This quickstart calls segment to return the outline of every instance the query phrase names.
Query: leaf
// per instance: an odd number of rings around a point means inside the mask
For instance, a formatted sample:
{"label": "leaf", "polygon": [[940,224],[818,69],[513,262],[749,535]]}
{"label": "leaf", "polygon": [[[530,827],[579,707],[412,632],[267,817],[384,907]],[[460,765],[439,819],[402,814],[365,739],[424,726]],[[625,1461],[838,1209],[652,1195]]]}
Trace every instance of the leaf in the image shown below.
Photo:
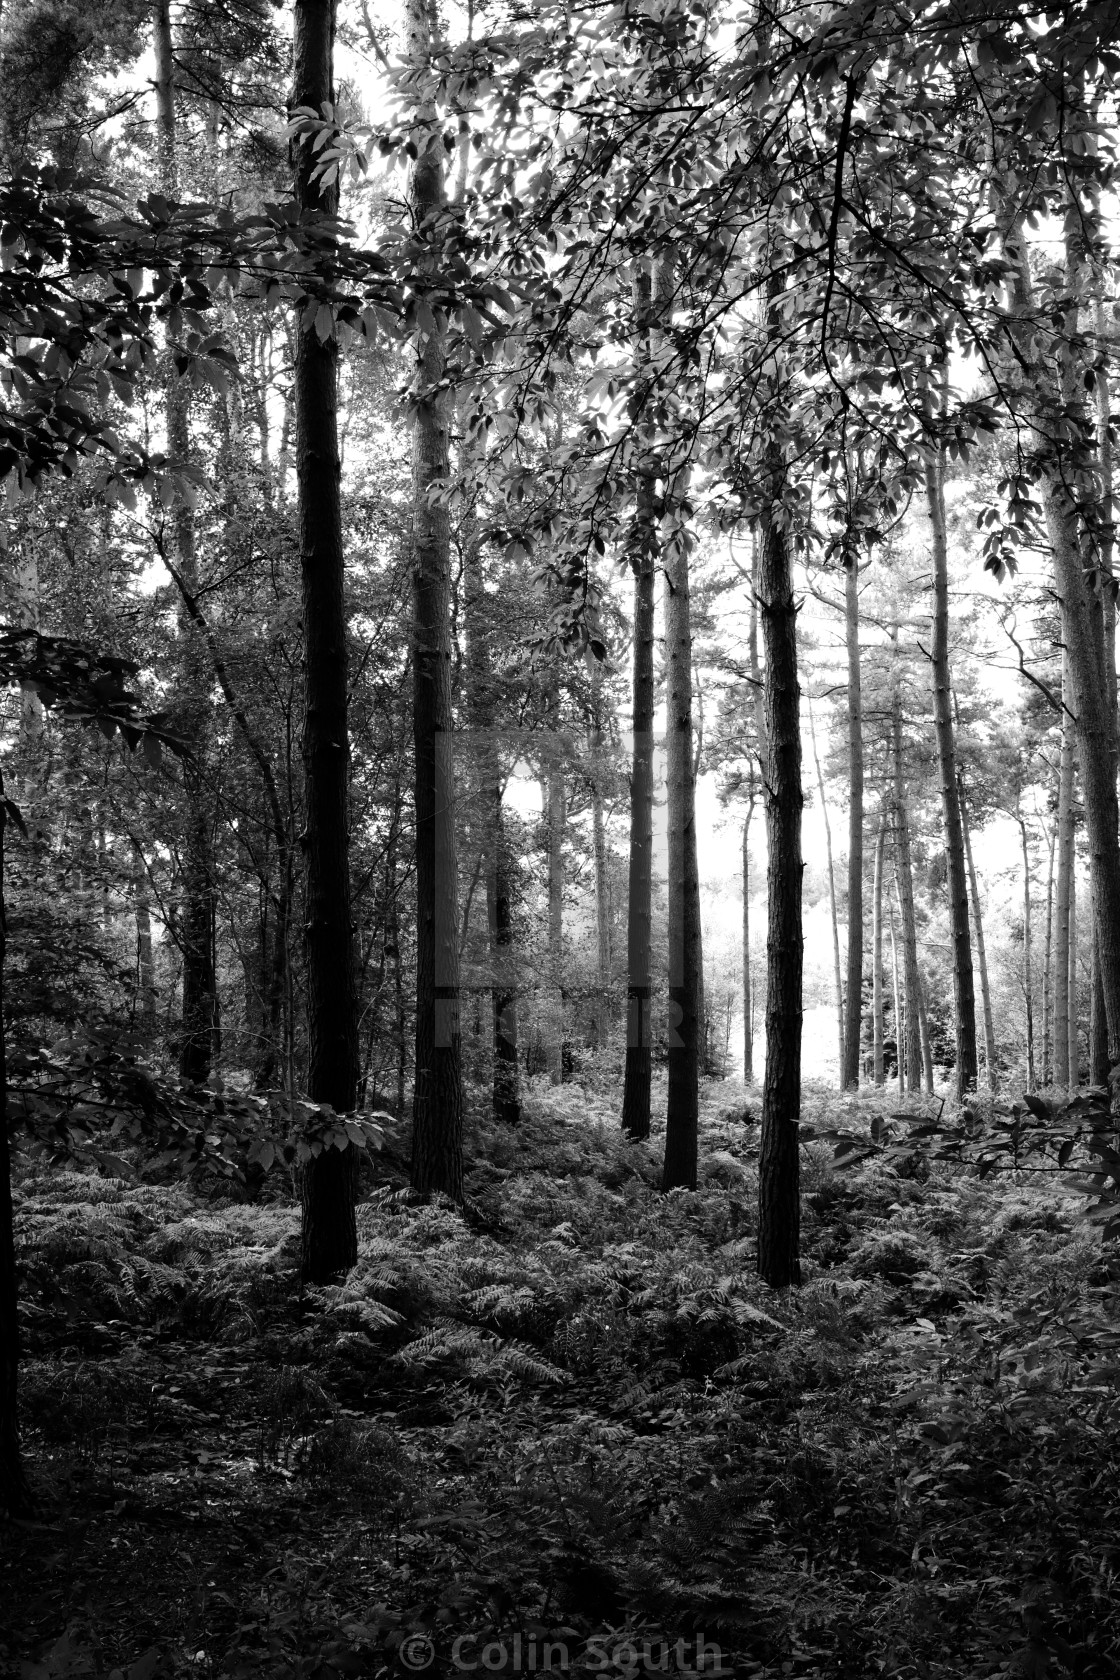
{"label": "leaf", "polygon": [[326,343],[332,336],[335,326],[335,321],[333,312],[327,303],[320,303],[314,314],[314,331],[321,342]]}

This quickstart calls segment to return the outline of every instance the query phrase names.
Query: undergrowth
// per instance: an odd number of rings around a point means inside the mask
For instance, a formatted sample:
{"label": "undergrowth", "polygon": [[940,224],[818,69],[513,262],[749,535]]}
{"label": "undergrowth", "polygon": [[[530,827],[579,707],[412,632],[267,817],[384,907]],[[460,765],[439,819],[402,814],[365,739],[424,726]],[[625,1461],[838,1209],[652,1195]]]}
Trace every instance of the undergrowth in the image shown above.
{"label": "undergrowth", "polygon": [[[286,1202],[206,1202],[183,1188],[67,1173],[27,1173],[16,1188],[25,1339],[24,1418],[45,1523],[4,1541],[7,1657],[31,1680],[66,1674],[241,1677],[415,1673],[431,1642],[429,1673],[526,1671],[549,1638],[563,1643],[570,1673],[710,1670],[718,1646],[724,1672],[779,1677],[1114,1675],[1120,1665],[1116,1442],[1120,1269],[1060,1182],[1019,1171],[977,1180],[947,1166],[871,1161],[841,1173],[821,1143],[803,1147],[803,1288],[775,1295],[753,1275],[757,1129],[741,1086],[705,1089],[700,1190],[660,1195],[658,1144],[628,1146],[595,1091],[534,1089],[517,1132],[475,1127],[466,1211],[412,1204],[397,1183],[378,1185],[359,1208],[360,1263],[341,1287],[297,1290],[298,1211]],[[822,1126],[869,1124],[885,1101],[813,1093],[805,1117]]]}

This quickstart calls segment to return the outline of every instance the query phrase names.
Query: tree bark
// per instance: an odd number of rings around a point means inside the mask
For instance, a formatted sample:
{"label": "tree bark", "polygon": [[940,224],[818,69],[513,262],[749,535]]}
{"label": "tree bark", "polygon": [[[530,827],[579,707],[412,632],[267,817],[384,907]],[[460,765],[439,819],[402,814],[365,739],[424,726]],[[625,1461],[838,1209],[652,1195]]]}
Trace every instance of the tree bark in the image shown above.
{"label": "tree bark", "polygon": [[751,973],[749,889],[750,859],[749,846],[749,832],[755,803],[752,777],[751,791],[742,834],[742,930],[744,1049],[744,1083],[751,1084],[754,1079],[753,1056],[753,1028],[752,1015],[753,1005]]}
{"label": "tree bark", "polygon": [[544,815],[546,830],[547,880],[548,986],[552,994],[554,1015],[547,1053],[550,1082],[555,1086],[563,1083],[564,1067],[566,995],[563,947],[563,849],[566,819],[566,804],[562,745],[559,730],[559,699],[557,682],[554,677],[550,683],[546,711],[549,720],[545,773],[542,784]]}
{"label": "tree bark", "polygon": [[6,922],[4,884],[4,845],[7,816],[2,778],[0,778],[0,1510],[15,1518],[32,1515],[33,1502],[22,1463],[19,1434],[18,1389],[20,1338],[18,1315],[18,1283],[15,1257],[11,1162],[11,1126],[8,1103],[4,977],[6,950]]}
{"label": "tree bark", "polygon": [[1049,1088],[1054,1079],[1053,1026],[1054,1005],[1053,986],[1053,950],[1056,917],[1055,890],[1056,831],[1052,831],[1048,844],[1049,857],[1047,878],[1043,981],[1043,1050],[1042,1083],[1044,1089]]}
{"label": "tree bark", "polygon": [[1069,920],[1068,1037],[1069,1081],[1071,1092],[1076,1092],[1080,1082],[1078,938],[1076,869],[1076,827],[1072,843],[1073,857],[1071,862],[1069,904]]}
{"label": "tree bark", "polygon": [[981,905],[971,843],[967,804],[962,780],[958,771],[958,790],[962,832],[976,946],[977,966],[980,980],[986,1068],[989,1090],[994,1094],[998,1089],[998,1076],[994,1024]]}
{"label": "tree bark", "polygon": [[[627,927],[627,1037],[622,1116],[623,1131],[634,1141],[650,1136],[650,1094],[652,1067],[651,964],[654,747],[655,470],[644,463],[639,466],[634,531],[635,606],[632,705],[632,750]],[[648,343],[654,316],[653,279],[644,268],[636,274],[633,285],[634,328],[639,356]]]}
{"label": "tree bark", "polygon": [[816,778],[825,830],[826,850],[833,956],[834,981],[838,1036],[838,1071],[842,1088],[846,1085],[844,1071],[846,1066],[845,1051],[845,1007],[838,927],[838,920],[831,827],[822,772],[816,742],[811,699],[808,704],[811,747]]}
{"label": "tree bark", "polygon": [[896,888],[899,904],[905,998],[905,1060],[907,1085],[910,1091],[920,1091],[920,1032],[918,1018],[919,978],[917,956],[917,941],[908,817],[902,761],[901,695],[897,669],[897,627],[892,638],[895,647],[896,669],[892,708],[893,784]]}
{"label": "tree bark", "polygon": [[932,664],[935,718],[954,959],[953,966],[956,1037],[955,1085],[959,1101],[976,1086],[977,1058],[974,984],[969,929],[969,900],[955,743],[949,651],[947,524],[944,494],[944,441],[939,437],[925,467],[925,489],[932,536],[933,590]]}
{"label": "tree bark", "polygon": [[1054,1083],[1068,1091],[1072,1084],[1069,1053],[1070,1041],[1070,929],[1073,858],[1074,722],[1069,710],[1072,698],[1069,655],[1065,652],[1062,663],[1062,695],[1063,707],[1059,783],[1057,856],[1055,885],[1053,985]]}
{"label": "tree bark", "polygon": [[874,859],[873,909],[872,1031],[873,1053],[873,1083],[879,1088],[885,1083],[884,1060],[883,938],[883,873],[886,830],[885,816],[881,811],[877,832]]}
{"label": "tree bark", "polygon": [[1023,871],[1024,948],[1023,955],[1023,984],[1025,1004],[1028,1090],[1034,1092],[1037,1088],[1037,1078],[1034,1027],[1033,990],[1032,909],[1030,883],[1030,864],[1026,823],[1020,813],[1016,818],[1020,831]]}
{"label": "tree bark", "polygon": [[[803,804],[795,602],[787,531],[772,502],[763,507],[758,554],[758,591],[766,658],[765,688],[768,879],[766,1054],[763,1088],[758,1201],[758,1272],[767,1283],[778,1288],[800,1283],[799,1122],[801,1094],[802,974],[803,965],[801,824]],[[780,476],[771,465],[775,486]]]}
{"label": "tree bark", "polygon": [[598,1049],[604,1052],[609,1042],[611,967],[610,886],[608,875],[603,781],[605,772],[605,737],[602,725],[602,668],[596,665],[592,681],[593,714],[590,744],[591,762],[592,839],[595,888],[597,980],[596,1011],[596,1040]]}
{"label": "tree bark", "polygon": [[133,847],[133,885],[137,948],[137,985],[142,1020],[147,1030],[155,1026],[156,1000],[150,906],[147,872],[144,859],[135,841]]}
{"label": "tree bark", "polygon": [[860,1082],[860,1052],[863,984],[864,916],[863,860],[864,842],[864,761],[860,656],[858,568],[854,556],[845,573],[845,628],[848,677],[847,697],[849,772],[848,926],[846,1007],[843,1034],[844,1055],[841,1073],[841,1086],[845,1089],[857,1089]]}
{"label": "tree bark", "polygon": [[[463,1197],[463,1140],[457,891],[452,762],[451,603],[450,527],[446,496],[449,473],[450,400],[445,387],[445,347],[439,327],[418,330],[418,365],[412,438],[413,653],[417,910],[417,994],[411,1183],[422,1196],[440,1192],[460,1203]],[[419,151],[411,170],[410,200],[422,266],[433,270],[439,263],[446,214],[443,140],[430,105],[417,105],[414,143]],[[433,13],[428,0],[408,0],[406,7],[407,59],[415,70],[428,66],[434,43]]]}
{"label": "tree bark", "polygon": [[924,1086],[926,1093],[932,1095],[934,1086],[934,1075],[932,1055],[932,1047],[930,1038],[924,979],[919,971],[918,1010],[919,1032]]}
{"label": "tree bark", "polygon": [[894,904],[889,900],[890,936],[893,985],[893,1003],[896,1051],[896,1068],[900,1097],[904,1097],[906,1090],[906,1055],[904,1041],[904,1022],[903,1018],[895,927]]}
{"label": "tree bark", "polygon": [[[334,336],[322,341],[314,328],[301,323],[297,331],[294,382],[304,654],[304,727],[303,732],[305,893],[304,897],[308,1051],[307,1092],[310,1100],[344,1114],[355,1109],[359,1072],[349,861],[349,749],[347,699],[347,623],[337,414],[338,348]],[[353,1149],[326,1148],[307,1162],[302,1181],[301,1273],[306,1282],[324,1283],[344,1274],[358,1258],[355,1218],[356,1157]],[[292,104],[319,108],[333,97],[334,0],[295,0]],[[294,156],[296,197],[301,211],[337,212],[337,192],[311,180],[316,154],[302,145]]]}
{"label": "tree bark", "polygon": [[692,648],[688,556],[683,540],[671,541],[664,552],[667,715],[668,896],[668,1091],[663,1189],[697,1188],[698,1084],[701,1045],[700,998],[701,927],[696,833],[692,701]]}

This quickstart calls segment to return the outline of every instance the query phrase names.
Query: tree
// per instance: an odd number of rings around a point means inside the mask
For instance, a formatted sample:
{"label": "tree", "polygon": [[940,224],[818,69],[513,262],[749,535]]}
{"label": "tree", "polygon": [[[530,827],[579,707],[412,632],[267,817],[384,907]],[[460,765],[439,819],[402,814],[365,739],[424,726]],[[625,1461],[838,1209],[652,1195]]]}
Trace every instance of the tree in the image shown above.
{"label": "tree", "polygon": [[[359,1073],[350,882],[347,622],[338,435],[338,343],[333,334],[323,335],[304,316],[296,336],[294,395],[305,672],[305,701],[303,738],[305,887],[304,897],[308,1051],[307,1091],[309,1099],[345,1114],[355,1108]],[[324,1283],[346,1272],[357,1260],[355,1150],[326,1147],[307,1162],[302,1179],[301,1271],[306,1282]],[[336,0],[295,0],[292,105],[319,111],[334,100],[333,61]],[[316,175],[317,156],[307,141],[296,144],[294,163],[296,201],[300,209],[335,214],[338,191]]]}

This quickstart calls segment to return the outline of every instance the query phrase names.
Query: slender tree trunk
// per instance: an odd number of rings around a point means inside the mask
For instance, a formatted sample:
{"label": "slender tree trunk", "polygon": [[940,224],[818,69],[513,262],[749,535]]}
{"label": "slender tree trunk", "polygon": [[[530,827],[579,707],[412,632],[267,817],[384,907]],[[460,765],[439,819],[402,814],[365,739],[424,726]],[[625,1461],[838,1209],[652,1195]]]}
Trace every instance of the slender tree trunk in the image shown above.
{"label": "slender tree trunk", "polygon": [[668,895],[668,1094],[663,1189],[697,1188],[698,1084],[701,1045],[700,992],[701,932],[695,809],[692,698],[692,650],[688,558],[684,543],[673,543],[664,551],[667,712]]}
{"label": "slender tree trunk", "polygon": [[[627,1039],[622,1115],[622,1130],[634,1141],[649,1137],[652,1027],[651,1014],[651,967],[654,728],[655,476],[651,470],[639,470],[634,535],[635,596],[632,713],[632,765],[630,783],[630,830],[627,926]],[[633,291],[634,327],[639,356],[648,344],[654,313],[652,277],[644,269],[635,276]]]}
{"label": "slender tree trunk", "polygon": [[1063,711],[1059,781],[1058,834],[1055,892],[1053,971],[1054,1083],[1068,1091],[1072,1083],[1069,1055],[1070,1039],[1070,927],[1073,848],[1074,726],[1069,710],[1072,696],[1068,653],[1063,655]]}
{"label": "slender tree trunk", "polygon": [[[450,525],[445,493],[449,477],[450,400],[445,387],[445,349],[440,328],[418,331],[419,389],[412,426],[413,657],[417,903],[417,997],[411,1181],[421,1195],[442,1192],[458,1203],[463,1197],[463,1139],[456,858],[452,766],[451,601]],[[414,140],[418,153],[411,172],[410,201],[415,225],[427,248],[427,266],[438,267],[446,217],[443,140],[431,105],[417,105]],[[427,68],[434,45],[433,13],[428,0],[408,0],[406,7],[407,59],[416,70]]]}
{"label": "slender tree trunk", "polygon": [[919,1032],[924,1086],[926,1093],[932,1095],[934,1087],[934,1075],[931,1043],[926,1002],[925,983],[919,971],[918,1009]]}
{"label": "slender tree trunk", "polygon": [[134,842],[133,851],[133,885],[137,948],[137,984],[139,995],[141,1016],[146,1031],[155,1027],[156,1001],[150,907],[147,872],[142,854]]}
{"label": "slender tree trunk", "polygon": [[[803,804],[795,602],[787,530],[770,503],[763,508],[758,556],[758,592],[766,656],[765,678],[768,890],[766,1045],[759,1166],[758,1269],[763,1280],[776,1288],[800,1283],[799,1121],[801,1097],[802,975],[803,962],[801,825]],[[780,476],[771,466],[775,487]]]}
{"label": "slender tree trunk", "polygon": [[742,838],[742,936],[743,968],[744,1068],[744,1083],[751,1084],[754,1080],[751,964],[750,939],[749,878],[750,870],[749,834],[754,805],[753,776],[747,814],[744,820]]}
{"label": "slender tree trunk", "polygon": [[974,929],[978,972],[980,980],[986,1068],[989,1090],[994,1094],[998,1089],[998,1076],[994,1022],[979,890],[972,849],[967,805],[963,784],[958,773],[958,788],[963,840]]}
{"label": "slender tree trunk", "polygon": [[[901,697],[896,673],[892,710],[893,779],[896,885],[899,906],[906,1016],[905,1058],[907,1086],[912,1091],[920,1090],[920,1032],[918,1018],[919,979],[917,953],[917,940],[908,816],[902,766]],[[893,638],[897,654],[897,629]]]}
{"label": "slender tree trunk", "polygon": [[592,682],[594,715],[590,741],[591,767],[592,840],[595,883],[597,981],[596,1010],[596,1043],[600,1051],[606,1050],[609,1039],[611,966],[610,887],[608,875],[603,783],[605,768],[605,747],[600,711],[602,703],[602,669],[596,666]]}
{"label": "slender tree trunk", "polygon": [[1033,956],[1032,911],[1030,881],[1030,864],[1026,823],[1020,814],[1016,818],[1020,831],[1021,847],[1023,862],[1023,901],[1024,923],[1023,978],[1026,1021],[1026,1043],[1028,1090],[1034,1092],[1037,1088],[1033,998]]}
{"label": "slender tree trunk", "polygon": [[1054,1007],[1053,986],[1053,948],[1055,932],[1055,875],[1056,831],[1051,831],[1048,847],[1049,853],[1046,896],[1046,910],[1043,981],[1043,1058],[1042,1085],[1045,1090],[1054,1082],[1053,1024]]}
{"label": "slender tree trunk", "polygon": [[847,1083],[844,1078],[845,1060],[845,1009],[842,974],[831,828],[822,772],[816,742],[811,699],[808,705],[811,747],[825,830],[831,928],[832,936],[834,981],[838,1036],[838,1071],[842,1087]]}
{"label": "slender tree trunk", "polygon": [[1107,1045],[1107,1024],[1104,1011],[1103,992],[1100,981],[1098,932],[1095,913],[1091,918],[1090,934],[1091,944],[1090,1020],[1089,1029],[1089,1083],[1108,1090],[1110,1068]]}
{"label": "slender tree trunk", "polygon": [[873,1049],[873,1083],[879,1088],[885,1083],[884,1058],[883,938],[883,873],[886,830],[885,814],[880,813],[874,856],[873,913],[872,1027]]}
{"label": "slender tree trunk", "polygon": [[841,1088],[851,1089],[859,1086],[863,980],[863,936],[864,762],[860,657],[858,566],[853,558],[845,573],[845,626],[848,676],[847,698],[849,769],[848,927],[846,1012],[843,1030],[844,1057],[841,1072]]}
{"label": "slender tree trunk", "polygon": [[1078,935],[1076,872],[1076,827],[1073,842],[1073,857],[1071,863],[1069,900],[1069,938],[1068,957],[1069,967],[1068,990],[1068,1037],[1069,1081],[1071,1092],[1076,1092],[1080,1081]]}
{"label": "slender tree trunk", "polygon": [[977,1060],[974,984],[969,929],[969,903],[953,716],[949,647],[947,524],[944,495],[944,442],[939,438],[925,468],[927,506],[931,524],[934,598],[931,662],[934,688],[934,704],[954,958],[953,971],[956,1030],[956,1092],[961,1101],[976,1086]]}
{"label": "slender tree trunk", "polygon": [[7,816],[2,778],[0,778],[0,1511],[14,1517],[28,1517],[32,1512],[32,1500],[22,1463],[19,1438],[18,1387],[20,1336],[18,1317],[18,1283],[15,1255],[11,1160],[11,1126],[8,1103],[4,977],[6,950],[6,921],[4,887],[4,845]]}
{"label": "slender tree trunk", "polygon": [[[349,868],[349,746],[347,704],[347,623],[337,418],[338,346],[301,322],[297,333],[294,388],[305,675],[305,714],[303,735],[305,892],[304,899],[308,1051],[307,1091],[311,1102],[328,1104],[337,1114],[353,1111],[358,1096],[359,1060]],[[329,1148],[307,1161],[302,1184],[301,1272],[306,1282],[324,1283],[345,1273],[358,1257],[354,1207],[356,1180],[355,1150]],[[296,0],[293,58],[293,105],[318,108],[333,99],[334,0]],[[337,193],[310,179],[317,156],[302,145],[294,155],[297,202],[301,209],[337,213]]]}
{"label": "slender tree trunk", "polygon": [[550,719],[549,738],[546,747],[546,770],[542,787],[546,831],[548,930],[548,984],[553,996],[554,1018],[547,1051],[550,1081],[554,1086],[563,1083],[566,1034],[565,1011],[566,995],[563,946],[563,849],[566,819],[566,806],[562,747],[559,731],[559,698],[555,680],[550,685],[547,713]]}
{"label": "slender tree trunk", "polygon": [[893,1000],[896,1052],[896,1067],[900,1097],[904,1097],[906,1090],[906,1053],[904,1041],[904,1026],[900,990],[900,980],[895,929],[894,903],[889,901],[891,954],[893,985]]}
{"label": "slender tree trunk", "polygon": [[[180,723],[182,734],[192,743],[192,755],[184,764],[185,828],[183,838],[182,908],[178,926],[182,956],[182,1023],[179,1052],[179,1074],[186,1083],[203,1084],[210,1077],[216,1025],[216,980],[213,956],[215,928],[215,881],[207,768],[210,728],[208,693],[210,678],[208,655],[198,630],[185,612],[182,619],[184,715]],[[159,172],[162,191],[173,200],[179,196],[179,167],[170,0],[156,0],[154,20],[155,78]],[[181,469],[190,461],[189,394],[168,355],[166,377],[166,418],[168,455],[174,468]],[[178,571],[192,597],[197,597],[199,580],[194,512],[185,498],[180,496],[171,514],[172,539]]]}

